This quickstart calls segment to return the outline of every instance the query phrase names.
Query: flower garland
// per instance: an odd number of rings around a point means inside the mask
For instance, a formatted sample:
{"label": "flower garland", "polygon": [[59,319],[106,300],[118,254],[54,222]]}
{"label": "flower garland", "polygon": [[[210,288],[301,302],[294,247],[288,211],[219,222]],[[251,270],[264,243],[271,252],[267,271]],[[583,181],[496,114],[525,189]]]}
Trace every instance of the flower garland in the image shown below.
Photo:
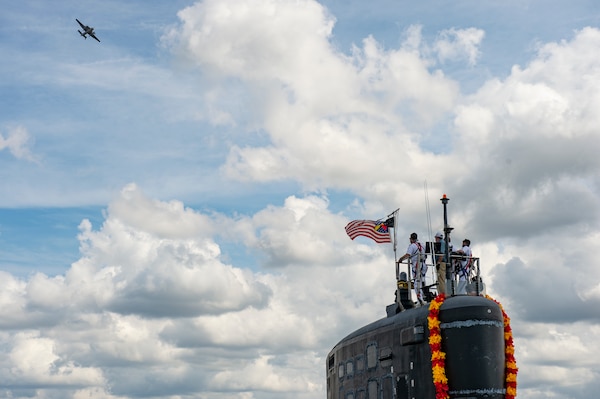
{"label": "flower garland", "polygon": [[[442,339],[440,326],[439,313],[441,307],[445,299],[445,294],[440,294],[430,302],[428,319],[429,335],[429,342],[431,353],[432,373],[433,381],[436,391],[436,399],[449,399],[449,391],[448,380],[445,371],[445,363],[446,353],[442,351],[441,346]],[[505,312],[501,304],[489,296],[485,297],[498,304],[502,312],[504,325],[505,357],[505,386],[506,390],[505,399],[514,399],[517,394],[517,374],[518,370],[514,354],[514,345],[510,323],[510,319]]]}
{"label": "flower garland", "polygon": [[510,325],[510,319],[499,302],[487,295],[486,298],[491,300],[498,304],[502,312],[504,323],[505,358],[505,375],[506,373],[505,384],[506,392],[505,399],[514,399],[517,394],[517,375],[518,369],[514,355],[514,345],[512,331]]}
{"label": "flower garland", "polygon": [[445,363],[446,353],[442,351],[441,346],[442,339],[440,326],[439,313],[440,308],[445,299],[445,295],[442,293],[435,298],[430,302],[428,319],[429,335],[429,343],[431,351],[432,374],[436,392],[436,399],[449,399],[449,393],[448,380],[445,371]]}

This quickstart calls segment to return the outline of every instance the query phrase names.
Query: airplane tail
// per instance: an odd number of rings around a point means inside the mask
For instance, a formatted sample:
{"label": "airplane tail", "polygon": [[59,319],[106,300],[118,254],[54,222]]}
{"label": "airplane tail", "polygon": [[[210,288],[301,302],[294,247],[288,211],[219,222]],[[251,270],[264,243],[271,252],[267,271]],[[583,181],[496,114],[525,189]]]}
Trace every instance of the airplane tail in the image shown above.
{"label": "airplane tail", "polygon": [[86,34],[82,32],[79,30],[78,31],[82,37],[85,37],[83,38],[87,39]]}

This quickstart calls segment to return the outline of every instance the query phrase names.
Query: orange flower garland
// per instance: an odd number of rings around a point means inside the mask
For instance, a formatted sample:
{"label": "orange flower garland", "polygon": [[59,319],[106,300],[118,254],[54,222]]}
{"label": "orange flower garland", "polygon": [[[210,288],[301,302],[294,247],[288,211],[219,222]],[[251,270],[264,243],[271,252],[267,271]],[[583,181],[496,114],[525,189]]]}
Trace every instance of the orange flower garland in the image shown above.
{"label": "orange flower garland", "polygon": [[448,381],[445,371],[445,362],[446,354],[441,349],[441,342],[442,340],[439,317],[439,310],[445,299],[445,294],[440,294],[430,302],[428,319],[429,335],[429,343],[431,351],[432,374],[436,392],[436,399],[449,399],[448,390],[449,392]]}
{"label": "orange flower garland", "polygon": [[505,375],[506,373],[505,384],[506,392],[505,399],[514,399],[517,395],[517,375],[518,369],[514,355],[514,345],[512,331],[510,325],[510,319],[499,302],[487,295],[485,297],[497,303],[502,311],[504,322],[505,357]]}
{"label": "orange flower garland", "polygon": [[[445,299],[445,294],[440,294],[434,300],[430,302],[428,319],[429,335],[429,343],[431,351],[432,375],[434,384],[436,391],[436,399],[449,399],[449,391],[448,380],[445,371],[445,363],[446,353],[441,350],[441,341],[442,341],[439,317],[439,311]],[[497,303],[502,311],[504,326],[505,356],[505,388],[506,390],[505,399],[514,399],[517,394],[517,374],[518,370],[514,354],[514,345],[510,323],[510,319],[505,312],[501,304],[486,294],[487,298]]]}

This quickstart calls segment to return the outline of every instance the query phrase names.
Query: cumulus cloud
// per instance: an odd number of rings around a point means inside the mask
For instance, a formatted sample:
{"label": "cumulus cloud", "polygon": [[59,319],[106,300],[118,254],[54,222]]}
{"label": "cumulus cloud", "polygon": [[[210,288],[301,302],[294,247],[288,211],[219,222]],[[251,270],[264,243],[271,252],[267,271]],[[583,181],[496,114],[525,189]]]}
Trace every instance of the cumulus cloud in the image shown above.
{"label": "cumulus cloud", "polygon": [[[266,1],[250,7],[243,1],[226,2],[206,1],[180,11],[182,26],[170,33],[169,38],[189,61],[211,72],[211,77],[222,80],[231,79],[241,82],[254,99],[251,105],[255,119],[272,140],[270,145],[257,147],[233,145],[223,170],[228,177],[248,181],[298,180],[311,189],[334,186],[359,190],[369,183],[374,172],[387,181],[414,177],[408,171],[429,164],[433,167],[438,161],[432,158],[423,163],[415,164],[422,154],[418,144],[419,136],[405,125],[429,126],[433,120],[449,111],[459,91],[456,83],[448,79],[438,70],[431,70],[430,61],[409,46],[397,50],[384,48],[372,37],[365,39],[362,48],[355,47],[350,57],[331,46],[330,37],[333,20],[323,7],[313,2]],[[392,162],[380,162],[376,160],[403,159],[407,164],[399,170]],[[240,36],[237,32],[245,27],[248,33]]]}
{"label": "cumulus cloud", "polygon": [[47,387],[64,387],[88,389],[92,387],[102,388],[107,383],[100,368],[92,366],[82,366],[76,363],[67,353],[57,353],[56,346],[61,344],[48,336],[44,336],[38,331],[33,330],[3,336],[2,341],[9,346],[6,357],[2,362],[0,369],[0,374],[4,383],[18,389],[33,389]]}
{"label": "cumulus cloud", "polygon": [[[585,219],[598,220],[596,201],[599,184],[595,171],[599,166],[594,152],[596,115],[591,112],[598,100],[595,75],[598,70],[595,59],[586,55],[598,47],[598,31],[591,28],[582,29],[571,41],[542,45],[537,56],[525,67],[516,66],[505,80],[492,79],[474,94],[460,101],[457,84],[434,68],[426,49],[436,49],[438,56],[447,59],[463,56],[471,63],[475,62],[484,32],[476,28],[444,30],[433,45],[425,45],[418,26],[409,29],[399,49],[386,49],[370,36],[348,56],[331,47],[329,37],[331,18],[319,7],[308,7],[306,2],[263,3],[257,10],[244,7],[231,11],[228,4],[205,2],[180,12],[183,27],[170,33],[195,63],[218,70],[217,57],[206,44],[207,37],[213,38],[213,47],[230,49],[238,63],[219,73],[242,80],[251,92],[259,86],[260,115],[271,142],[263,146],[233,146],[222,171],[230,178],[258,182],[288,180],[301,181],[308,190],[329,187],[351,190],[367,199],[386,197],[390,208],[404,202],[401,194],[407,187],[414,190],[426,180],[433,191],[458,191],[457,201],[469,204],[461,215],[465,221],[486,221],[471,231],[487,240],[490,231],[515,232],[529,237],[549,222],[558,227],[580,222],[583,216],[577,209],[590,209]],[[236,66],[255,62],[262,53],[253,51],[267,34],[287,18],[283,8],[302,9],[300,22],[289,21],[290,30],[299,22],[313,28],[300,38],[293,56],[278,47],[262,57],[272,63],[267,72]],[[452,135],[444,150],[425,151],[423,128],[436,123],[455,111]],[[261,33],[254,32],[242,39],[227,33],[232,27],[224,21],[247,24],[261,17]],[[302,68],[286,65],[287,60],[302,57]],[[472,203],[471,187],[477,187],[477,203]],[[321,60],[328,65],[328,69],[319,68]],[[278,18],[267,18],[277,12]]]}
{"label": "cumulus cloud", "polygon": [[123,190],[121,198],[108,208],[108,216],[101,231],[95,232],[88,221],[82,222],[80,237],[83,255],[82,259],[73,265],[66,277],[68,283],[88,283],[93,285],[97,281],[104,281],[107,285],[105,290],[93,294],[94,301],[119,313],[141,313],[153,317],[180,315],[194,315],[234,310],[249,305],[260,307],[268,300],[269,290],[246,271],[223,264],[219,261],[220,251],[218,245],[203,232],[212,228],[211,219],[184,208],[180,202],[163,203],[149,200],[134,186],[128,186]]}
{"label": "cumulus cloud", "polygon": [[[151,200],[136,185],[127,185],[107,208],[104,222],[97,232],[86,219],[80,226],[81,258],[62,276],[49,277],[39,273],[24,281],[4,274],[1,300],[7,311],[2,321],[4,331],[22,330],[27,332],[5,333],[0,336],[2,347],[11,348],[1,370],[5,381],[19,381],[22,386],[63,385],[72,387],[72,398],[94,392],[102,397],[147,396],[161,390],[172,393],[198,390],[240,397],[241,393],[257,390],[280,394],[284,397],[310,397],[323,389],[320,372],[304,370],[322,368],[321,357],[333,343],[331,336],[340,337],[347,333],[348,325],[357,326],[371,320],[368,316],[382,312],[380,304],[391,300],[394,287],[392,279],[393,267],[383,268],[381,263],[394,264],[384,250],[389,247],[354,243],[343,235],[344,218],[330,213],[326,197],[289,197],[281,207],[273,206],[251,218],[229,219],[231,231],[229,238],[243,241],[248,247],[264,253],[263,272],[222,264],[219,245],[209,238],[204,225],[227,220],[225,215],[205,215],[184,206],[180,202]],[[323,244],[330,235],[338,237],[337,254]],[[224,366],[225,359],[238,366],[236,373]],[[388,296],[378,288],[389,282]],[[171,228],[162,228],[162,222],[171,219]],[[339,312],[340,303],[347,310]]]}
{"label": "cumulus cloud", "polygon": [[600,47],[600,31],[588,28],[577,33],[572,41],[545,45],[540,49],[536,58],[524,68],[516,66],[504,81],[493,79],[458,107],[455,121],[457,154],[472,167],[472,172],[456,181],[462,193],[470,187],[477,187],[477,198],[468,211],[469,220],[479,220],[483,229],[476,232],[483,234],[492,230],[529,237],[543,228],[548,229],[593,223],[598,220],[598,178],[596,172],[600,166],[592,143],[598,143],[595,123],[597,116],[591,116],[590,111],[600,99],[594,83],[588,84],[590,77],[594,81],[600,80],[598,60],[584,55]]}
{"label": "cumulus cloud", "polygon": [[[492,79],[471,96],[461,98],[457,83],[444,75],[429,58],[428,52],[434,48],[446,58],[464,56],[473,63],[485,32],[476,28],[446,30],[440,34],[436,43],[426,45],[418,26],[409,28],[398,49],[387,49],[370,36],[348,56],[329,45],[330,18],[321,7],[308,7],[306,2],[266,2],[256,9],[245,7],[231,11],[232,4],[205,2],[180,12],[183,27],[170,33],[192,62],[213,70],[217,76],[235,78],[256,100],[251,104],[271,142],[259,146],[233,145],[222,170],[227,177],[248,182],[299,181],[309,190],[332,188],[352,191],[366,200],[383,198],[389,210],[406,203],[404,193],[420,189],[425,179],[432,191],[442,192],[452,190],[457,201],[466,205],[459,215],[472,234],[490,240],[492,231],[529,237],[549,223],[556,228],[588,220],[598,220],[596,201],[599,184],[595,171],[599,165],[594,152],[596,117],[590,111],[598,101],[596,86],[597,61],[588,55],[598,46],[598,30],[584,28],[570,41],[542,46],[533,60],[524,67],[516,66],[505,80]],[[300,9],[303,23],[310,27],[321,23],[321,29],[309,29],[299,40],[306,45],[296,45],[297,54],[289,55],[280,47],[264,56],[274,65],[265,73],[239,67],[220,68],[206,41],[211,37],[214,48],[226,48],[241,65],[256,62],[258,42],[289,15],[283,8]],[[432,134],[430,128],[454,114],[448,138],[440,148],[430,148],[426,141]],[[262,21],[260,34],[257,27],[242,39],[227,33],[233,24],[249,24],[257,18]],[[300,68],[286,64],[288,58],[298,57],[311,66]],[[577,209],[590,209],[585,217]],[[325,69],[320,67],[321,60],[329,66]],[[266,18],[276,12],[279,18]],[[295,20],[287,23],[293,29]]]}
{"label": "cumulus cloud", "polygon": [[[27,333],[5,333],[0,336],[3,347],[12,348],[2,370],[7,381],[26,375],[23,385],[31,388],[43,383],[69,384],[74,398],[94,391],[100,398],[184,394],[200,390],[210,397],[242,398],[260,390],[262,397],[310,398],[323,390],[322,371],[324,355],[338,340],[352,330],[383,315],[385,306],[393,301],[394,269],[390,246],[351,241],[342,231],[347,219],[330,211],[327,196],[290,196],[279,206],[273,205],[249,217],[201,214],[177,201],[162,201],[149,198],[137,186],[128,184],[107,208],[104,222],[96,232],[88,221],[82,223],[80,236],[82,256],[64,275],[51,278],[39,273],[22,282],[6,273],[0,298],[5,309],[17,309],[3,320],[5,330],[26,329]],[[593,300],[586,304],[576,294],[577,287],[598,272],[587,266],[569,274],[565,267],[571,259],[581,265],[590,264],[596,235],[580,242],[565,242],[566,252],[553,248],[547,236],[537,248],[506,241],[503,246],[475,243],[476,255],[482,256],[490,294],[502,300],[513,319],[522,389],[534,398],[536,386],[549,383],[543,373],[528,374],[524,365],[542,362],[548,373],[554,372],[587,384],[593,384],[593,373],[581,354],[588,349],[598,331],[586,329],[586,338],[577,333],[595,316]],[[208,237],[215,232],[193,224],[225,224],[231,227],[219,237],[257,251],[261,271],[222,264],[219,245]],[[553,333],[541,340],[536,331],[551,324]],[[160,228],[165,217],[174,221],[171,229]],[[39,353],[44,353],[43,362],[27,362]],[[543,348],[569,347],[570,351],[547,351]],[[533,267],[538,264],[547,265],[542,273]],[[564,274],[571,276],[570,284],[564,285]],[[157,221],[156,227],[146,221],[153,216]],[[499,263],[489,270],[495,259]]]}
{"label": "cumulus cloud", "polygon": [[[182,26],[170,32],[164,39],[168,42],[178,44],[183,56],[189,57],[192,62],[226,76],[241,77],[245,79],[264,79],[270,76],[282,77],[289,76],[285,81],[295,82],[295,74],[306,66],[306,62],[312,63],[311,58],[327,57],[321,60],[325,68],[330,67],[325,63],[330,57],[330,46],[326,39],[330,36],[335,20],[321,4],[310,0],[292,1],[267,0],[258,2],[250,2],[246,0],[238,0],[223,2],[210,0],[197,3],[180,11],[178,15],[182,22]],[[316,51],[310,59],[304,57],[311,51]]]}

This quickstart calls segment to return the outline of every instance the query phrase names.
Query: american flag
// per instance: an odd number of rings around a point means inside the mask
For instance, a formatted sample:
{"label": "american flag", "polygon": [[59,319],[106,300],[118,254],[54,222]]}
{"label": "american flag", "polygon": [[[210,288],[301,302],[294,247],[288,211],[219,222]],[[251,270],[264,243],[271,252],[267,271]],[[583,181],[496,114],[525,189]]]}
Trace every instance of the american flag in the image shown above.
{"label": "american flag", "polygon": [[364,236],[370,238],[378,243],[391,243],[389,228],[385,221],[360,220],[356,220],[348,223],[345,228],[347,235],[353,240],[358,236]]}

